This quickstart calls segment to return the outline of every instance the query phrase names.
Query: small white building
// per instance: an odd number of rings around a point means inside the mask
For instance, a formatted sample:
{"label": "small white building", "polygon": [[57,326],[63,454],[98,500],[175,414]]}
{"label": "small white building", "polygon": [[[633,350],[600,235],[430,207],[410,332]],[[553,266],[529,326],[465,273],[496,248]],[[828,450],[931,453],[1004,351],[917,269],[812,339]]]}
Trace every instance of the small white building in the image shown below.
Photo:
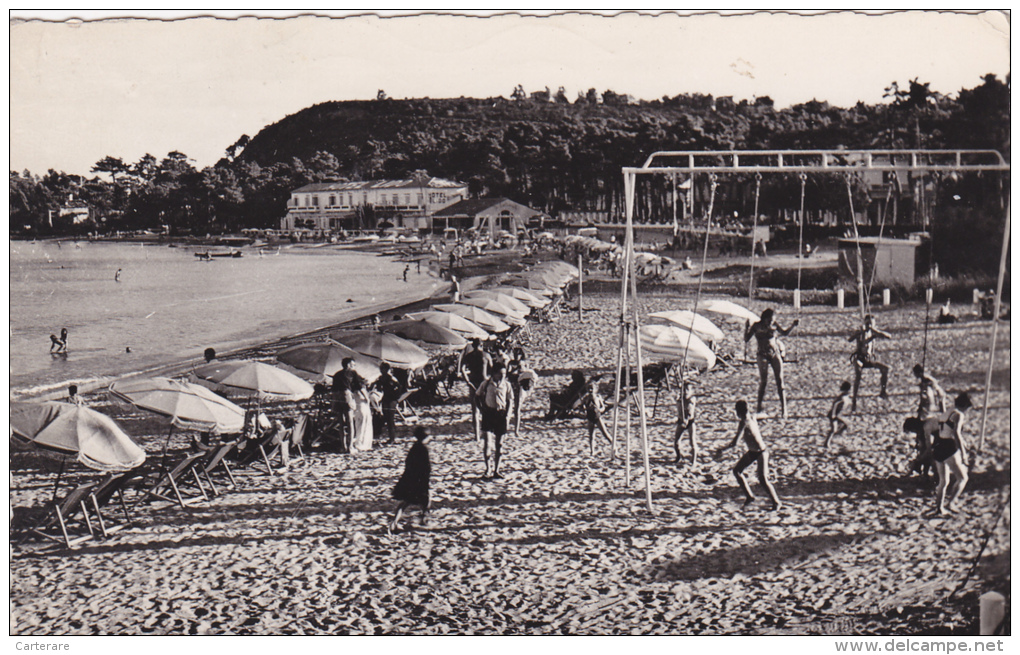
{"label": "small white building", "polygon": [[506,198],[496,198],[467,199],[435,212],[432,217],[432,231],[444,230],[448,228],[463,229],[473,228],[486,237],[495,240],[501,231],[517,234],[526,230],[529,222],[533,218],[541,215],[541,212]]}
{"label": "small white building", "polygon": [[281,221],[281,230],[290,231],[300,228],[328,231],[353,228],[358,210],[370,207],[377,223],[387,222],[397,227],[425,228],[429,217],[437,211],[467,198],[468,184],[438,178],[420,177],[408,179],[317,183],[304,186],[292,191],[287,214]]}

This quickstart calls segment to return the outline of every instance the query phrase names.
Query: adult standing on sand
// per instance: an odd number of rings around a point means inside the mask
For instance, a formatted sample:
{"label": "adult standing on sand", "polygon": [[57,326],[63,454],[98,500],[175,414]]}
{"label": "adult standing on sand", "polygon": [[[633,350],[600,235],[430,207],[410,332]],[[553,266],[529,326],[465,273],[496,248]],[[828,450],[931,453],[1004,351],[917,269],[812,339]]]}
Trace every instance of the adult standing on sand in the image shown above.
{"label": "adult standing on sand", "polygon": [[395,440],[395,423],[397,411],[397,403],[405,388],[393,375],[390,365],[386,362],[381,362],[379,366],[380,376],[373,384],[374,388],[381,393],[381,403],[383,423],[388,433],[388,439],[387,443],[392,444]]}
{"label": "adult standing on sand", "polygon": [[[969,395],[965,392],[958,395],[954,403],[955,407],[940,423],[940,428],[932,446],[932,453],[939,479],[936,493],[938,514],[944,515],[953,511],[953,505],[960,497],[968,481],[966,442],[963,435],[963,429],[965,421],[965,413],[972,405]],[[950,500],[946,502],[945,498],[950,482],[950,474],[956,479],[956,488]]]}
{"label": "adult standing on sand", "polygon": [[342,369],[334,374],[331,388],[333,416],[335,420],[339,421],[341,432],[341,441],[343,445],[343,450],[349,451],[354,433],[353,396],[351,389],[353,380],[360,377],[353,367],[354,359],[347,357],[342,360]]}
{"label": "adult standing on sand", "polygon": [[480,385],[477,391],[477,396],[481,411],[481,429],[484,434],[483,455],[485,467],[483,479],[501,478],[500,466],[503,437],[507,430],[509,413],[513,406],[513,391],[505,373],[505,365],[497,364],[493,366],[492,375]]}
{"label": "adult standing on sand", "polygon": [[763,438],[755,416],[748,414],[747,402],[739,400],[734,407],[739,420],[737,431],[732,442],[718,451],[718,456],[722,454],[724,450],[734,447],[739,441],[743,437],[748,449],[733,468],[733,473],[739,485],[746,494],[745,507],[754,502],[755,498],[743,474],[744,470],[757,461],[757,470],[759,483],[764,487],[772,500],[772,511],[778,510],[782,505],[774,487],[768,478],[769,472],[769,452]]}
{"label": "adult standing on sand", "polygon": [[775,320],[775,313],[773,309],[769,308],[763,311],[759,321],[751,326],[749,320],[745,326],[744,342],[748,342],[754,336],[757,341],[757,362],[760,378],[757,398],[756,411],[761,412],[768,379],[768,371],[770,366],[774,373],[777,390],[781,405],[781,413],[783,418],[787,418],[787,406],[783,380],[783,349],[778,337],[788,335],[799,323],[799,319],[795,319],[789,328],[783,329]]}
{"label": "adult standing on sand", "polygon": [[881,374],[879,398],[888,399],[887,388],[888,378],[890,367],[885,364],[874,359],[874,348],[873,343],[877,338],[891,339],[891,335],[875,327],[873,315],[869,314],[864,317],[862,328],[851,335],[847,341],[856,341],[856,348],[850,360],[855,369],[851,411],[856,411],[858,393],[863,371],[867,368],[877,368]]}
{"label": "adult standing on sand", "polygon": [[480,339],[474,338],[469,346],[463,350],[458,365],[458,372],[469,388],[468,397],[471,411],[471,415],[476,441],[481,441],[481,435],[478,406],[476,400],[477,389],[487,379],[492,362],[491,358],[482,348]]}

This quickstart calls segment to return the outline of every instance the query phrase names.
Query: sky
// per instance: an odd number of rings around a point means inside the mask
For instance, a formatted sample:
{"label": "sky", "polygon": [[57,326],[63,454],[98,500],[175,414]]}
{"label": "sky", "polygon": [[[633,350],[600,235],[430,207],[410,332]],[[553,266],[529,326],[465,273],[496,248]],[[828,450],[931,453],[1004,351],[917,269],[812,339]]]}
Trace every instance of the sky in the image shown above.
{"label": "sky", "polygon": [[[747,99],[769,95],[779,108],[815,99],[841,106],[883,102],[883,90],[894,80],[903,86],[916,77],[946,95],[979,85],[984,74],[993,73],[1004,79],[1009,70],[1010,21],[1000,13],[970,14],[920,11],[875,15],[856,13],[775,14],[762,12],[738,15],[659,13],[473,16],[436,14],[220,18],[176,18],[183,14],[149,13],[162,19],[91,20],[103,15],[92,12],[13,12],[10,28],[10,169],[43,174],[50,169],[90,176],[91,166],[107,155],[132,163],[148,152],[160,159],[173,149],[187,154],[199,168],[214,164],[242,134],[253,136],[265,127],[316,103],[338,100],[371,99],[382,89],[392,98],[509,96],[518,83],[529,91],[564,86],[570,99],[591,87],[650,100],[688,92]],[[69,16],[84,17],[86,21],[56,22]]]}

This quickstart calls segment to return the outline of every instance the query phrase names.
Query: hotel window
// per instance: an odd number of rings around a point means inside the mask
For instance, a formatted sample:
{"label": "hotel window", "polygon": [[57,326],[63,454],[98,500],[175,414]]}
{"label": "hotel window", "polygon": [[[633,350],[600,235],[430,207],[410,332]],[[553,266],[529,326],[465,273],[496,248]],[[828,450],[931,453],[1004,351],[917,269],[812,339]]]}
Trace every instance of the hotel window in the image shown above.
{"label": "hotel window", "polygon": [[411,195],[409,194],[405,194],[404,199],[405,199],[404,204],[408,206],[412,205],[411,204]]}
{"label": "hotel window", "polygon": [[368,194],[367,192],[363,192],[363,204],[367,205],[368,203]]}
{"label": "hotel window", "polygon": [[417,193],[417,202],[418,206],[420,206],[424,204],[423,199],[423,194],[419,193],[418,195]]}
{"label": "hotel window", "polygon": [[329,198],[329,204],[332,208],[332,206],[336,206],[336,198],[334,195],[330,195]]}
{"label": "hotel window", "polygon": [[315,196],[312,196],[312,202],[313,206],[318,207],[319,205],[319,198],[316,194]]}

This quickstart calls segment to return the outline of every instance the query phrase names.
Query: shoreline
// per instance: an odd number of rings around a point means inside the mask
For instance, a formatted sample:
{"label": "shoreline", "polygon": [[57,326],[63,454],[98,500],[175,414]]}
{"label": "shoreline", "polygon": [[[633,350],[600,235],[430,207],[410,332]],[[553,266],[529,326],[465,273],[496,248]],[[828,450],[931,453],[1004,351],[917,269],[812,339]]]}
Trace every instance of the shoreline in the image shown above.
{"label": "shoreline", "polygon": [[[347,327],[351,327],[375,315],[417,305],[447,295],[451,286],[449,282],[439,281],[437,286],[429,295],[409,294],[395,300],[367,305],[343,311],[333,323],[297,333],[268,338],[264,337],[255,338],[250,342],[228,351],[217,353],[217,359],[234,359],[257,351],[309,340],[324,333]],[[145,369],[79,384],[79,393],[85,395],[99,392],[115,381],[143,376],[177,377],[200,364],[204,361],[199,357],[162,363]],[[75,383],[74,379],[52,384],[55,389],[36,395],[18,395],[12,390],[12,400],[37,402],[66,399],[66,385]]]}

